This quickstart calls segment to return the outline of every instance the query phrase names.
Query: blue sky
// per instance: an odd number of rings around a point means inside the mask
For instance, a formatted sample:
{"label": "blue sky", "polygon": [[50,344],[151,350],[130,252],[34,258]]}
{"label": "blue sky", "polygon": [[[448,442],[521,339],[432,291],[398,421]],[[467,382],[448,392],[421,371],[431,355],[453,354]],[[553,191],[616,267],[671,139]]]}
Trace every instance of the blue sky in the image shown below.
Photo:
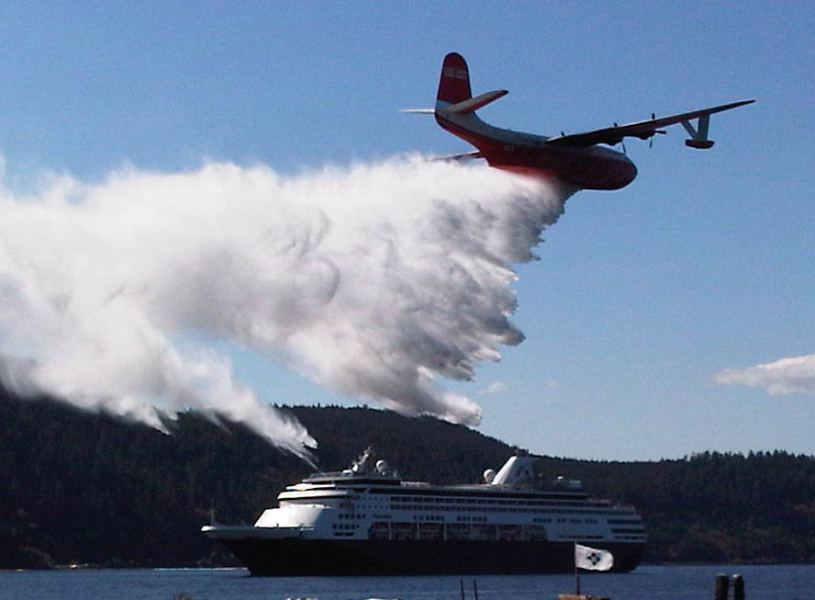
{"label": "blue sky", "polygon": [[[482,366],[471,384],[451,384],[484,407],[482,432],[541,453],[601,459],[658,459],[708,449],[735,451],[782,449],[815,455],[815,392],[811,386],[795,393],[771,395],[765,387],[717,384],[715,374],[815,353],[815,270],[811,250],[815,232],[812,153],[815,8],[809,3],[544,2],[540,3],[282,3],[172,2],[129,4],[8,3],[0,7],[0,143],[8,186],[25,192],[47,173],[67,173],[84,181],[99,181],[124,165],[166,172],[196,168],[206,159],[268,166],[289,175],[326,165],[373,161],[406,152],[447,153],[470,150],[429,119],[397,113],[400,108],[432,105],[442,56],[455,49],[468,59],[475,93],[505,87],[511,95],[481,111],[482,118],[497,125],[546,134],[580,131],[747,98],[758,103],[713,118],[711,134],[718,144],[708,153],[685,149],[681,127],[649,144],[630,140],[626,149],[640,170],[636,182],[619,192],[578,192],[538,249],[540,261],[518,266],[516,323],[527,337],[519,347],[505,348],[502,362]],[[232,349],[237,372],[271,403],[354,403],[248,352]]]}

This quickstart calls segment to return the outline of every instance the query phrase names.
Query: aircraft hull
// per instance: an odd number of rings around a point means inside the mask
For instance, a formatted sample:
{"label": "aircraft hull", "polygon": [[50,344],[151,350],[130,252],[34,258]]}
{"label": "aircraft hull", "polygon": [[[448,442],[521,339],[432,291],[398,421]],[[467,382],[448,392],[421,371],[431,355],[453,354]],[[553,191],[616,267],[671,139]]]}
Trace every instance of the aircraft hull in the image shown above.
{"label": "aircraft hull", "polygon": [[437,115],[437,120],[442,128],[476,146],[491,167],[528,175],[554,179],[565,185],[578,189],[611,190],[621,189],[631,183],[637,175],[636,165],[622,153],[598,146],[583,148],[548,146],[543,142],[527,141],[530,136],[501,131],[500,139],[489,138]]}

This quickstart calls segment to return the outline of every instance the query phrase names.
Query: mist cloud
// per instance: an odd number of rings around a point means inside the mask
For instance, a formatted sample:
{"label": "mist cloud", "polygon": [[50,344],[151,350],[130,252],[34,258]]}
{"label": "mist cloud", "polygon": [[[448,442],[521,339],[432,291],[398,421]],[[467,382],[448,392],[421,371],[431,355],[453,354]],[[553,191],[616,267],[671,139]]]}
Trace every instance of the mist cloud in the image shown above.
{"label": "mist cloud", "polygon": [[157,428],[180,411],[193,408],[213,417],[243,422],[276,444],[299,454],[314,441],[300,424],[262,402],[246,384],[235,379],[229,359],[200,340],[228,340],[288,365],[328,388],[410,414],[431,414],[457,422],[477,424],[481,409],[471,400],[443,389],[437,379],[470,379],[479,362],[499,359],[500,346],[519,343],[523,336],[508,319],[515,308],[512,264],[529,260],[543,228],[559,217],[566,195],[543,183],[479,167],[401,159],[292,177],[281,176],[268,167],[210,163],[193,172],[161,174],[125,169],[99,184],[86,184],[67,177],[55,179],[36,194],[24,196],[0,188],[0,378],[19,393],[49,392],[82,407],[132,417]]}
{"label": "mist cloud", "polygon": [[714,380],[718,383],[726,385],[739,385],[763,388],[771,395],[781,395],[815,393],[815,355],[806,355],[781,359],[777,361],[744,368],[728,369],[721,371],[714,376]]}
{"label": "mist cloud", "polygon": [[505,382],[500,381],[496,381],[491,383],[479,392],[481,395],[488,396],[497,395],[502,393],[506,391],[508,386]]}

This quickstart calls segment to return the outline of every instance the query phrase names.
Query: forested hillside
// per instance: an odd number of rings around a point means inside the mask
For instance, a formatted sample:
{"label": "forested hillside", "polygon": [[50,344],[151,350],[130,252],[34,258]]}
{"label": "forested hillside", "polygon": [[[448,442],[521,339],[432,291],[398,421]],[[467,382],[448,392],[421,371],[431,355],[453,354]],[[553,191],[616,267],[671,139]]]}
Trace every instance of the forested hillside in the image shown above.
{"label": "forested hillside", "polygon": [[[2,393],[0,397],[0,568],[29,567],[74,563],[157,566],[230,564],[231,558],[198,532],[213,510],[221,522],[252,522],[263,508],[272,504],[279,489],[313,470],[297,458],[282,454],[241,426],[218,426],[196,415],[182,416],[170,435],[100,415],[90,415],[52,401],[21,401]],[[543,458],[540,468],[547,474],[581,478],[592,493],[636,505],[647,519],[650,538],[646,561],[810,562],[815,560],[815,459],[778,452],[741,455],[700,454],[688,460],[628,463]],[[322,469],[344,468],[369,443],[406,477],[444,483],[477,481],[484,468],[500,466],[513,449],[467,428],[428,418],[410,419],[388,412],[363,408],[297,407],[290,409],[321,443],[316,455]]]}

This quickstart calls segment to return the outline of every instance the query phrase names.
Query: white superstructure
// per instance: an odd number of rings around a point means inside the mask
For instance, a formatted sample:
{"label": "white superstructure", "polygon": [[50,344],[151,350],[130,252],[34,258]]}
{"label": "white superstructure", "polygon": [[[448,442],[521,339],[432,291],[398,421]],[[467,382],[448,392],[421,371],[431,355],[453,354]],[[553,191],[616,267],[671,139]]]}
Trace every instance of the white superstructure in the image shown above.
{"label": "white superstructure", "polygon": [[642,519],[634,508],[614,505],[608,501],[589,498],[578,481],[559,478],[547,486],[541,486],[533,469],[534,457],[523,455],[512,456],[497,473],[486,470],[483,484],[446,486],[404,481],[380,459],[372,469],[372,453],[368,448],[350,469],[340,472],[315,474],[296,484],[287,487],[278,497],[278,507],[265,510],[254,525],[255,535],[272,538],[383,540],[490,540],[644,544],[646,537]]}

